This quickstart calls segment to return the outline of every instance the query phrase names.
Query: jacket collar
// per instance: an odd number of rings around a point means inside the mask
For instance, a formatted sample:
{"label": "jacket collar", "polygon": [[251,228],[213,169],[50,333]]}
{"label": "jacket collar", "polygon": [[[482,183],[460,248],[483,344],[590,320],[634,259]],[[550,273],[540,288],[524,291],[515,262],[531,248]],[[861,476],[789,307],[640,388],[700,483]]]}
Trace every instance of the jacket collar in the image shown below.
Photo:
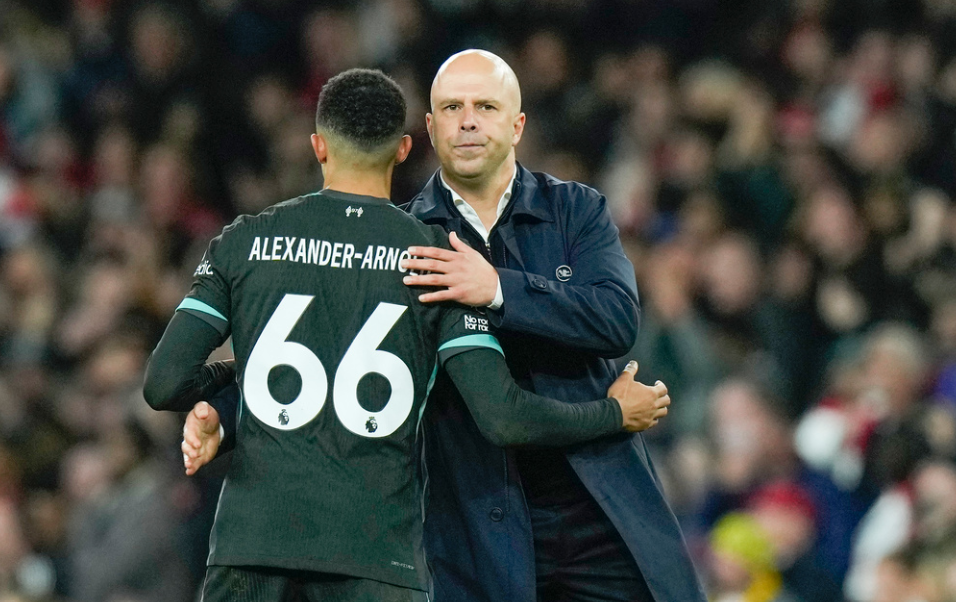
{"label": "jacket collar", "polygon": [[[523,167],[520,163],[516,166],[517,172],[509,210],[511,219],[517,216],[527,216],[540,221],[551,222],[555,220],[545,196],[539,194],[538,188],[548,184],[540,182],[533,173]],[[418,197],[422,204],[422,210],[415,214],[424,221],[445,221],[461,217],[452,201],[450,193],[441,184],[438,171],[429,180]]]}

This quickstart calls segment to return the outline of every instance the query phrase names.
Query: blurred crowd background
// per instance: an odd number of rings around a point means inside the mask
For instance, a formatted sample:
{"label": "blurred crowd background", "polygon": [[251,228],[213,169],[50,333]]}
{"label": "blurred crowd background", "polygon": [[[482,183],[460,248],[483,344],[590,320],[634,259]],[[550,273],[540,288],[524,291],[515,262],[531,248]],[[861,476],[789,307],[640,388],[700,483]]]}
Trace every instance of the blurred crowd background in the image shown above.
{"label": "blurred crowd background", "polygon": [[140,394],[144,363],[189,283],[207,240],[233,218],[322,186],[309,143],[317,94],[327,77],[352,66],[380,67],[399,81],[410,98],[408,131],[416,141],[410,160],[396,170],[394,201],[408,201],[437,167],[424,127],[428,88],[439,63],[456,50],[480,46],[502,55],[518,72],[529,122],[517,156],[526,167],[591,184],[606,194],[638,277],[643,309],[640,338],[633,352],[643,381],[665,380],[674,399],[670,416],[648,435],[663,482],[713,600],[834,602],[953,602],[956,597],[956,3],[950,0],[368,0],[339,2],[316,0],[0,0],[0,602],[190,602],[203,573],[208,531],[225,464],[219,459],[195,478],[184,477],[178,448],[182,416],[151,412]]}

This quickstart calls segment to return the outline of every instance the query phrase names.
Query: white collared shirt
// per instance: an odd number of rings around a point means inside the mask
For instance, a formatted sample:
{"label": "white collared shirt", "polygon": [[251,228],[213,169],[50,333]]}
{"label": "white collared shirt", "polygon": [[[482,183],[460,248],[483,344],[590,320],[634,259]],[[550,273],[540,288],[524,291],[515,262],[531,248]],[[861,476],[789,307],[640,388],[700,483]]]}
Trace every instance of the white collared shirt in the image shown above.
{"label": "white collared shirt", "polygon": [[[485,227],[477,212],[444,180],[443,174],[439,173],[441,185],[450,192],[454,204],[462,216],[482,237],[486,245],[489,245],[489,229]],[[504,212],[511,198],[513,188],[517,173],[516,168],[509,182],[498,203],[495,220],[495,224]],[[503,296],[499,277],[494,299],[487,307],[494,310],[500,308],[503,304]]]}

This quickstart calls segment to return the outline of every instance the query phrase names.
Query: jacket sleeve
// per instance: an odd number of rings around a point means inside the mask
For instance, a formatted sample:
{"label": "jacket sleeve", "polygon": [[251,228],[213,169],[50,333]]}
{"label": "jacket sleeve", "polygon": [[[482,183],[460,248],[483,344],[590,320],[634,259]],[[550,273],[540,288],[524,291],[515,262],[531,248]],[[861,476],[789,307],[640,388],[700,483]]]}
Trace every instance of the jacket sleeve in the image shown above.
{"label": "jacket sleeve", "polygon": [[630,350],[636,339],[639,323],[639,304],[634,269],[622,248],[617,227],[613,223],[607,210],[605,197],[594,193],[595,198],[578,204],[575,210],[583,213],[567,221],[563,229],[571,278],[566,282],[559,281],[554,273],[547,275],[502,268],[498,269],[504,302],[501,308],[489,312],[493,324],[501,330],[534,335],[564,346],[590,352],[608,358],[619,357]]}
{"label": "jacket sleeve", "polygon": [[617,400],[610,398],[578,403],[568,403],[537,395],[519,388],[510,374],[503,356],[497,351],[486,348],[477,348],[454,356],[444,362],[444,368],[460,393],[483,436],[496,446],[536,445],[547,446],[565,446],[620,432],[624,429],[622,411]]}

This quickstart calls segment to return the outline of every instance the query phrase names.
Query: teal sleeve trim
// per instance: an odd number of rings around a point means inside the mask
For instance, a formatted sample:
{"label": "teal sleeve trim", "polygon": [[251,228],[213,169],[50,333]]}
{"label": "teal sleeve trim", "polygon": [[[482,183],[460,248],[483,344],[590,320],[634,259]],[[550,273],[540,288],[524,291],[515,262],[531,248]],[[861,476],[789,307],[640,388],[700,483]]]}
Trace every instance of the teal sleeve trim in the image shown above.
{"label": "teal sleeve trim", "polygon": [[468,335],[456,338],[443,344],[439,349],[439,353],[453,348],[464,347],[484,347],[496,350],[504,356],[504,353],[498,341],[493,335],[483,334],[476,334],[474,335]]}
{"label": "teal sleeve trim", "polygon": [[207,304],[194,298],[186,297],[179,305],[176,309],[190,309],[204,313],[213,316],[222,320],[228,323],[228,319],[215,309]]}

